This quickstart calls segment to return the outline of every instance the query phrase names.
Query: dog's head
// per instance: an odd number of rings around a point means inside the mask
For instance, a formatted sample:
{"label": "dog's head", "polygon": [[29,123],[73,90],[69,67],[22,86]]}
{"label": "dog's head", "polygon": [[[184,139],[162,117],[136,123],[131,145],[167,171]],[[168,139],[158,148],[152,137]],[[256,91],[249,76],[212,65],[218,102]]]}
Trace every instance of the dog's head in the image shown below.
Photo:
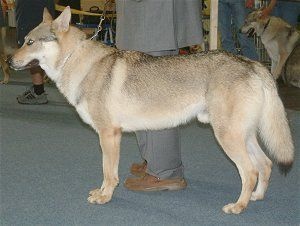
{"label": "dog's head", "polygon": [[249,37],[254,35],[255,33],[259,36],[261,35],[268,20],[268,18],[262,18],[262,9],[261,9],[254,11],[247,15],[247,16],[245,19],[244,25],[243,25],[241,29],[240,29],[242,33],[247,34]]}
{"label": "dog's head", "polygon": [[[64,46],[66,42],[62,39],[67,38],[72,36],[69,31],[71,30],[69,25],[71,18],[71,14],[70,7],[66,7],[59,17],[54,20],[46,8],[44,10],[43,16],[43,20],[38,26],[28,33],[28,34],[25,38],[23,46],[15,52],[15,53],[9,60],[10,67],[16,70],[21,70],[35,66],[39,65],[47,67],[54,67],[61,58],[64,53]],[[67,41],[72,42],[72,39]]]}

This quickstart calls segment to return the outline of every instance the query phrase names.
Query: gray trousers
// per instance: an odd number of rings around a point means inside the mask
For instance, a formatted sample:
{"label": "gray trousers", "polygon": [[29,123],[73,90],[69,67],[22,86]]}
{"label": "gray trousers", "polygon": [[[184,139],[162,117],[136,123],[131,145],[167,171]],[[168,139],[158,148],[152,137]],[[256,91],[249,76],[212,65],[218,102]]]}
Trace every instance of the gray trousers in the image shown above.
{"label": "gray trousers", "polygon": [[[146,172],[151,175],[164,179],[169,178],[174,178],[183,177],[183,167],[181,159],[181,148],[180,137],[178,128],[173,128],[171,129],[160,130],[146,131],[137,131],[136,134],[137,139],[140,152],[143,159],[147,161],[147,168]],[[174,55],[178,55],[178,50],[169,50],[171,51],[148,52],[148,54],[155,56]]]}

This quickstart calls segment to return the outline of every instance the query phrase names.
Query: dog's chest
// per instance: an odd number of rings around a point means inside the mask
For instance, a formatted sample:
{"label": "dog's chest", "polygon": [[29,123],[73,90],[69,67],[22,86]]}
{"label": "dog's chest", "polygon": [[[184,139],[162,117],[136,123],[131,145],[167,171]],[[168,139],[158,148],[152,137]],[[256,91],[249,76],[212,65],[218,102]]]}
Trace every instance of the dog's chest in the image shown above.
{"label": "dog's chest", "polygon": [[270,57],[273,61],[278,61],[279,51],[277,42],[273,41],[266,41],[262,39],[262,43],[263,43]]}
{"label": "dog's chest", "polygon": [[63,79],[62,86],[63,86],[62,88],[66,97],[70,103],[74,106],[76,106],[78,103],[80,99],[82,87],[81,87],[84,76],[82,76],[79,74],[72,74],[68,76],[67,76]]}
{"label": "dog's chest", "polygon": [[95,129],[96,129],[91,116],[88,109],[88,105],[86,100],[83,94],[82,95],[83,91],[84,88],[82,82],[85,77],[80,75],[81,74],[72,74],[69,76],[65,76],[62,81],[61,88],[62,91],[70,103],[71,104],[76,108],[76,110],[83,121],[91,126]]}
{"label": "dog's chest", "polygon": [[83,121],[91,126],[96,130],[96,128],[94,124],[91,116],[88,110],[88,106],[86,101],[82,101],[77,105],[75,106],[76,110]]}

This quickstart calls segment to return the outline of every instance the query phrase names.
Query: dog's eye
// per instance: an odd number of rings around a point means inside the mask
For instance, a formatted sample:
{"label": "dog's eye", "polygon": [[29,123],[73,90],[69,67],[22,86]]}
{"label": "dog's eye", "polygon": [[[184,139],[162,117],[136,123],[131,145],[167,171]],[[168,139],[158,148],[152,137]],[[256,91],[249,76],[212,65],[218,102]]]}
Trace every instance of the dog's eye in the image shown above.
{"label": "dog's eye", "polygon": [[31,45],[35,42],[31,39],[29,39],[27,43],[27,45]]}

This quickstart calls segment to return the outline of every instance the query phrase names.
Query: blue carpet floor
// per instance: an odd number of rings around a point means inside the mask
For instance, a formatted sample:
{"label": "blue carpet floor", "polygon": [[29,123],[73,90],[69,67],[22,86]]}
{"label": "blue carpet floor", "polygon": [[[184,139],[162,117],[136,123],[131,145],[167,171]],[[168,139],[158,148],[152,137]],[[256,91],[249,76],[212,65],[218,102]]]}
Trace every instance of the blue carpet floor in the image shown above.
{"label": "blue carpet floor", "polygon": [[11,84],[0,86],[0,121],[1,125],[0,178],[1,206],[0,225],[137,225],[271,225],[299,225],[300,221],[299,175],[300,127],[300,112],[288,111],[288,117],[290,122],[296,149],[296,159],[292,171],[286,176],[281,175],[276,165],[274,165],[269,188],[263,201],[251,202],[245,212],[239,215],[225,215],[221,209],[224,205],[237,199],[241,188],[241,183],[237,170],[224,154],[218,145],[209,126],[193,122],[181,128],[182,157],[185,168],[185,176],[188,182],[188,186],[186,190],[175,192],[165,192],[143,193],[128,191],[123,186],[123,182],[129,174],[129,167],[131,163],[140,161],[136,140],[134,134],[128,133],[123,135],[121,148],[120,175],[120,185],[116,188],[112,201],[105,205],[92,205],[87,202],[88,192],[92,189],[101,185],[102,177],[102,167],[97,135],[87,126],[82,123],[75,111],[58,92],[54,86],[50,85],[46,87],[50,103],[42,106],[28,106],[16,104],[16,96],[24,91],[30,83],[29,76],[24,72],[14,73]]}

